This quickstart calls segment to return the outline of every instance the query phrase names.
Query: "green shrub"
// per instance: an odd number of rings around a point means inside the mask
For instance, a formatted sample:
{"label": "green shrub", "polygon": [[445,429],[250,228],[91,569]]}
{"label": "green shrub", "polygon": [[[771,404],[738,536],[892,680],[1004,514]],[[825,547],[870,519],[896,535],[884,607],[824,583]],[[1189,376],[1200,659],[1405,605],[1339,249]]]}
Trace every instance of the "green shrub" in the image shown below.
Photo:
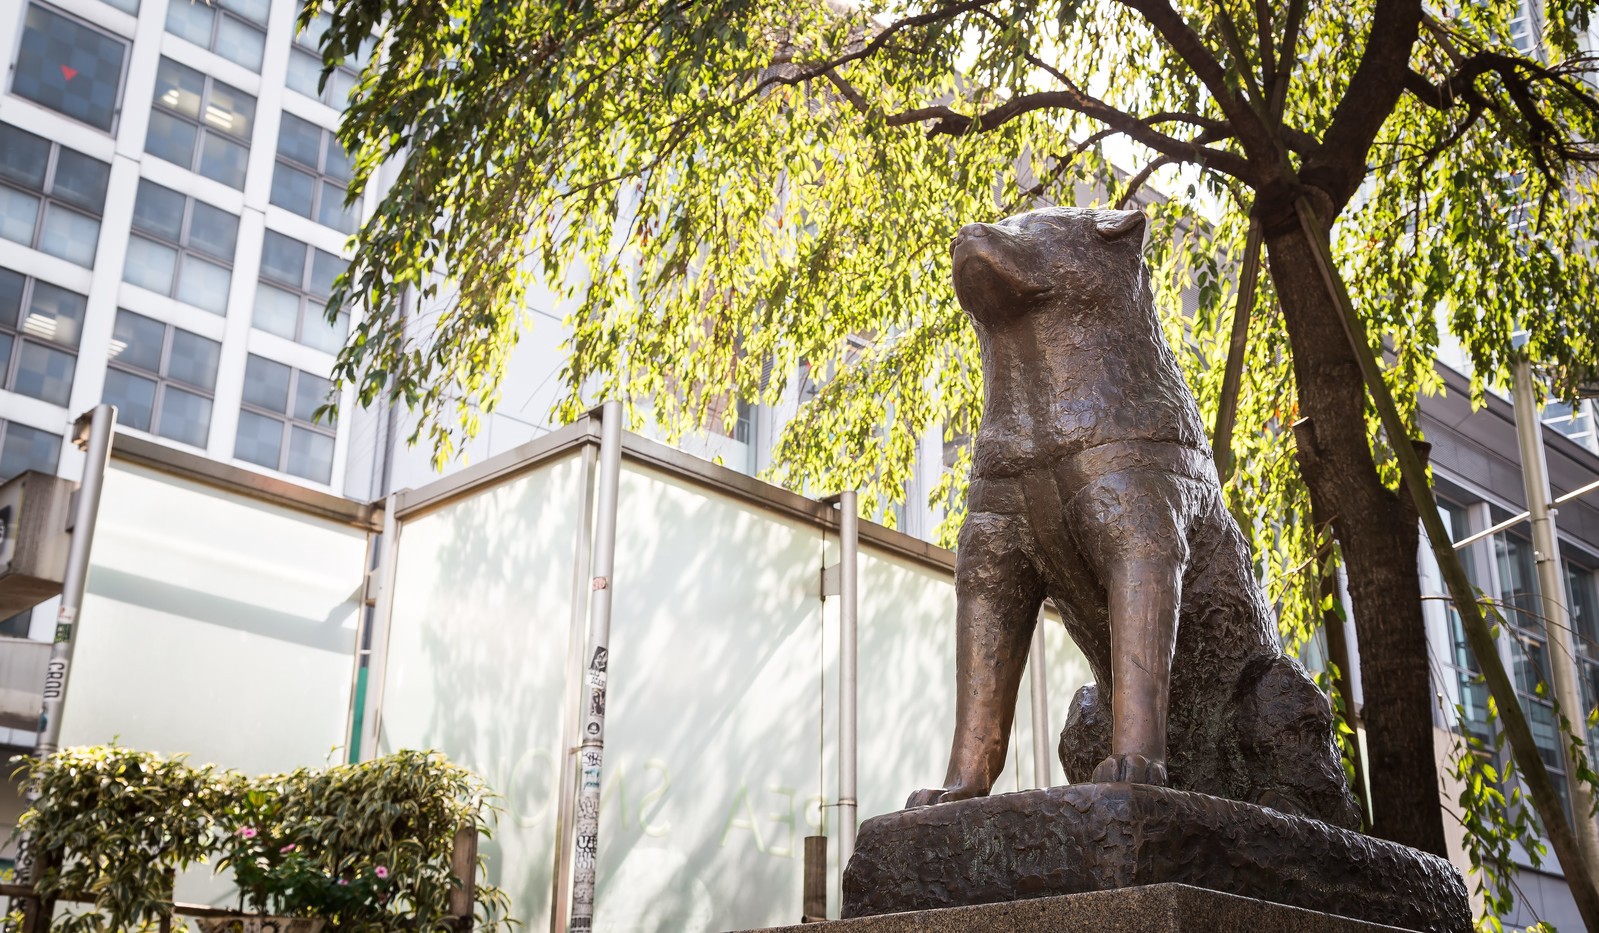
{"label": "green shrub", "polygon": [[[423,929],[436,928],[448,917],[453,880],[451,859],[456,828],[467,824],[488,835],[490,806],[481,780],[435,753],[406,751],[364,763],[251,778],[209,766],[190,766],[185,760],[111,746],[68,749],[42,760],[24,759],[21,770],[40,787],[40,800],[22,819],[18,830],[29,834],[35,852],[58,852],[63,857],[39,879],[42,896],[90,903],[92,909],[56,920],[55,930],[130,930],[153,924],[169,904],[176,871],[213,860],[218,871],[231,869],[239,886],[241,907],[257,912],[327,919],[339,930],[392,930],[399,919]],[[478,921],[491,930],[507,923],[508,900],[501,891],[480,881],[475,890]]]}

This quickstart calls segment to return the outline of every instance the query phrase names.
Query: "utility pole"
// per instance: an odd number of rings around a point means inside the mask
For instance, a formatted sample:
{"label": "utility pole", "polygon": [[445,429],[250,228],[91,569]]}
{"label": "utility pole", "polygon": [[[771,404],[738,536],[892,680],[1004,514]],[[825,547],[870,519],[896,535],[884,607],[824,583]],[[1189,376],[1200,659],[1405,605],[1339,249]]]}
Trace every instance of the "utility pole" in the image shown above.
{"label": "utility pole", "polygon": [[[1537,580],[1554,692],[1560,714],[1572,729],[1584,730],[1586,719],[1576,664],[1576,648],[1567,605],[1564,575],[1551,500],[1541,419],[1534,399],[1531,365],[1524,355],[1515,362],[1513,370],[1513,394],[1514,412],[1535,555]],[[1595,821],[1592,796],[1588,784],[1579,777],[1579,762],[1573,760],[1573,747],[1565,729],[1560,730],[1560,739],[1578,844],[1591,871],[1599,864],[1599,825]]]}

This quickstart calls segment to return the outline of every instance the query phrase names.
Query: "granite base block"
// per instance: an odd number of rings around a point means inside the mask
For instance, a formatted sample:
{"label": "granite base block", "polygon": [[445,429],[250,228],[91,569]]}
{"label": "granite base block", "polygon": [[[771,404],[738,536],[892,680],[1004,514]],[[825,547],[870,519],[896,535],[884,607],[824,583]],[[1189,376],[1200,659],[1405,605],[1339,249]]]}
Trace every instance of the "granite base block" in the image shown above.
{"label": "granite base block", "polygon": [[842,915],[848,918],[1012,902],[1147,886],[1182,885],[1396,928],[1434,933],[1468,933],[1472,924],[1464,880],[1447,861],[1416,850],[1265,807],[1160,787],[1126,784],[1078,784],[898,811],[863,822],[844,878]]}
{"label": "granite base block", "polygon": [[1012,902],[901,913],[776,928],[763,933],[997,933],[1218,933],[1224,931],[1267,933],[1401,933],[1399,928],[1176,884],[1158,884],[1109,891],[1047,897]]}

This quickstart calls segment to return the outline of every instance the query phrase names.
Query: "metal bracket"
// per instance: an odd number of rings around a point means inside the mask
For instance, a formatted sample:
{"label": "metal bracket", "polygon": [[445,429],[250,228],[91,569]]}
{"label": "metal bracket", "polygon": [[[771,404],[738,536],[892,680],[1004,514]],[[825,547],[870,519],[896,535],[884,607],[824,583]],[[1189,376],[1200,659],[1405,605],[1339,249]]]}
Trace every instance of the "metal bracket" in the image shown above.
{"label": "metal bracket", "polygon": [[820,597],[824,599],[829,596],[841,596],[841,565],[836,563],[829,566],[823,567],[820,572],[820,584],[819,591]]}

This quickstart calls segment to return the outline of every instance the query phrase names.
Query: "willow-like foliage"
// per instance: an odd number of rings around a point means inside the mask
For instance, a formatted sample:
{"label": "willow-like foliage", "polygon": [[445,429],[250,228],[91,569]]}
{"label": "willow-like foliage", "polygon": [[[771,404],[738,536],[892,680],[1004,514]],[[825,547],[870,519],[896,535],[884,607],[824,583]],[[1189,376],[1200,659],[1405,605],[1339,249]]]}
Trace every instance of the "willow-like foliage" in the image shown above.
{"label": "willow-like foliage", "polygon": [[[1380,0],[1249,3],[1238,0],[946,0],[920,5],[742,0],[337,0],[325,55],[331,65],[375,31],[383,43],[344,119],[340,138],[357,157],[352,199],[384,168],[396,181],[357,238],[355,258],[330,305],[361,308],[336,372],[367,404],[386,396],[420,413],[416,439],[447,460],[497,400],[533,280],[554,288],[571,309],[558,419],[570,419],[600,398],[623,398],[670,439],[736,417],[730,399],[784,404],[790,374],[805,368],[817,389],[780,436],[769,478],[800,489],[858,488],[871,515],[904,498],[925,430],[957,443],[974,433],[982,392],[975,339],[951,293],[947,246],[959,226],[1038,205],[1149,201],[1149,260],[1168,334],[1207,419],[1215,419],[1248,213],[1256,199],[1249,168],[1264,152],[1246,124],[1265,121],[1287,46],[1297,49],[1272,141],[1294,165],[1320,154],[1363,101],[1351,93],[1384,11],[1413,6],[1425,17],[1398,97],[1364,155],[1365,179],[1334,225],[1335,256],[1411,424],[1421,395],[1441,389],[1433,364],[1445,328],[1471,357],[1475,392],[1506,381],[1517,331],[1563,395],[1593,376],[1599,353],[1598,267],[1588,246],[1599,234],[1589,141],[1599,137],[1588,59],[1577,48],[1592,3],[1553,0],[1532,58],[1512,44],[1516,0],[1437,5]],[[1296,389],[1288,342],[1269,277],[1263,276],[1250,327],[1227,501],[1245,528],[1290,644],[1305,643],[1323,620],[1321,541],[1293,455]],[[962,447],[932,495],[948,544],[960,519],[970,451]]]}

